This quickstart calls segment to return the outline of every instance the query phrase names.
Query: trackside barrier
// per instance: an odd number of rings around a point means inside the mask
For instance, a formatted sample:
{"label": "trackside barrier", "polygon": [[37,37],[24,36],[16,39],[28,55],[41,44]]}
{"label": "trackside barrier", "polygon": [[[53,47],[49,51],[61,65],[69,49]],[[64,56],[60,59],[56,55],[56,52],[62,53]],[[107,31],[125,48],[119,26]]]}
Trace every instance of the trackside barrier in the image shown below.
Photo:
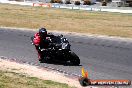
{"label": "trackside barrier", "polygon": [[93,11],[97,11],[108,12],[112,12],[125,13],[132,13],[132,9],[125,9],[127,10],[117,8],[105,7],[101,6],[97,7],[87,6],[82,6],[72,5],[58,4],[52,4],[52,8],[60,8],[67,9],[80,10]]}
{"label": "trackside barrier", "polygon": [[52,7],[50,3],[33,3],[33,8],[34,6],[47,7]]}

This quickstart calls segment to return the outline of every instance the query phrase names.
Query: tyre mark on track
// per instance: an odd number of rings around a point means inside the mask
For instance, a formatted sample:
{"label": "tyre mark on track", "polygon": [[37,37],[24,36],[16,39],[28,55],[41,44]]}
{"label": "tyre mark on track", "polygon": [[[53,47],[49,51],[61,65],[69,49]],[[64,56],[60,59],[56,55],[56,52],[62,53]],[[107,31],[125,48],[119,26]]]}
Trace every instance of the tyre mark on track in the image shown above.
{"label": "tyre mark on track", "polygon": [[[104,47],[112,48],[119,49],[128,50],[132,50],[131,48],[122,47],[118,46],[108,45],[95,43],[86,43],[78,41],[71,41],[69,42],[78,44],[87,45],[91,45]],[[126,44],[126,43],[127,42],[123,43]]]}

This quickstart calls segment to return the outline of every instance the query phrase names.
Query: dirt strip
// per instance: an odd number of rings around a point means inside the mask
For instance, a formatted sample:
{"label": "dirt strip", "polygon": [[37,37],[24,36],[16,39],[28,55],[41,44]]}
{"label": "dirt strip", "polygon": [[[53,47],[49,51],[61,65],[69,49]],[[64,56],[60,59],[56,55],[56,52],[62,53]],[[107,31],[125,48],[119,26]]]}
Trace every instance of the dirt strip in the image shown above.
{"label": "dirt strip", "polygon": [[[66,77],[63,73],[58,73],[60,72],[53,71],[43,68],[43,69],[36,66],[32,66],[27,64],[23,64],[17,63],[13,61],[6,60],[0,59],[0,70],[5,70],[18,73],[27,75],[28,76],[35,77],[46,80],[51,80],[56,82],[65,83],[71,86],[79,88],[83,88],[79,83],[78,79],[76,78],[73,79],[73,78]],[[97,87],[92,87],[88,86],[90,87],[84,87],[87,88],[95,88]]]}

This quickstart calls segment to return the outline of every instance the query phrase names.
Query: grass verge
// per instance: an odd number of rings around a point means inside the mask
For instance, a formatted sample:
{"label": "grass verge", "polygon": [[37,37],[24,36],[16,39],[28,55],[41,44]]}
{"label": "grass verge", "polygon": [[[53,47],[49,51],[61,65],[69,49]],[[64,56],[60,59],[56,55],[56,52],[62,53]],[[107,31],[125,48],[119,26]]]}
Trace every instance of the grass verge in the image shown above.
{"label": "grass verge", "polygon": [[73,88],[71,87],[66,84],[59,83],[48,80],[42,80],[35,77],[28,77],[24,75],[18,73],[6,71],[0,70],[0,88]]}
{"label": "grass verge", "polygon": [[36,29],[36,28],[45,27],[49,30],[53,30],[64,31],[73,32],[86,33],[103,35],[116,36],[124,37],[128,37],[132,38],[132,14],[126,14],[114,13],[98,12],[94,12],[77,10],[59,9],[50,8],[36,7],[23,6],[6,4],[0,4],[0,26],[13,27],[31,28]]}

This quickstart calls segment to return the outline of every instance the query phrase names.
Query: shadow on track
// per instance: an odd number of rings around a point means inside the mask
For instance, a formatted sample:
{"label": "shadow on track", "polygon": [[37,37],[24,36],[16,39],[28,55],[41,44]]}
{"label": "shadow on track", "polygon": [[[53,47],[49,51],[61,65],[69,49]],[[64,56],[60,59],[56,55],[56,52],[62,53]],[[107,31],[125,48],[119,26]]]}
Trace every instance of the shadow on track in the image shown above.
{"label": "shadow on track", "polygon": [[40,61],[40,63],[44,63],[57,65],[70,66],[83,66],[79,64],[80,65],[75,65],[69,62],[64,61],[52,60],[44,60]]}

